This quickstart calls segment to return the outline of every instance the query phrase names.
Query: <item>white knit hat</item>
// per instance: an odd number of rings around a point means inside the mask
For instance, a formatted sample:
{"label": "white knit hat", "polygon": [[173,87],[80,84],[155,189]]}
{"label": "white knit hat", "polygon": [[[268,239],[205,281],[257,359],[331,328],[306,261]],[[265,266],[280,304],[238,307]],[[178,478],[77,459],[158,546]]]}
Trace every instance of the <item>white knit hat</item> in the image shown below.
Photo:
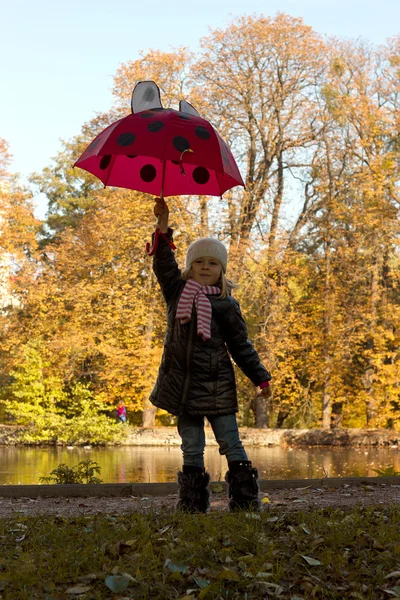
{"label": "white knit hat", "polygon": [[228,257],[226,248],[219,240],[212,238],[202,238],[191,244],[187,250],[186,261],[186,268],[189,268],[196,259],[203,257],[212,257],[218,260],[221,264],[224,272],[226,272]]}

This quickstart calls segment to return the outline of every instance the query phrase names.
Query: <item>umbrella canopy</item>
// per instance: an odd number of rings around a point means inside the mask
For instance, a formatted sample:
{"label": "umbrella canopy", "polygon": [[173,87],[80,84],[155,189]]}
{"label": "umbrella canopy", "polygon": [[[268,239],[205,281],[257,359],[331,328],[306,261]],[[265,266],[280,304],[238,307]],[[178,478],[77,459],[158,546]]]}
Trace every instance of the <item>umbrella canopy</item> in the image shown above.
{"label": "umbrella canopy", "polygon": [[135,88],[132,98],[132,109],[133,113],[111,124],[94,139],[74,165],[91,173],[97,177],[107,186],[113,186],[140,191],[162,197],[177,195],[202,195],[221,196],[227,190],[235,186],[244,184],[234,158],[228,146],[209,122],[201,118],[193,107],[185,101],[181,101],[179,110],[162,108],[158,88],[154,82],[140,82]]}

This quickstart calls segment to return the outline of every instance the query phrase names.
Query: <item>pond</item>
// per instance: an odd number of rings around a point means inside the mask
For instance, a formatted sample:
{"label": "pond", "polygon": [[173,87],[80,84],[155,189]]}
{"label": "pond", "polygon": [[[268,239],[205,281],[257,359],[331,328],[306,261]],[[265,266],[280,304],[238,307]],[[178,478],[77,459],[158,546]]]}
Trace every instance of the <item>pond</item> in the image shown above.
{"label": "pond", "polygon": [[[0,447],[0,484],[38,484],[41,476],[48,476],[61,462],[71,467],[81,461],[90,459],[97,462],[101,468],[100,476],[104,483],[157,482],[171,482],[176,480],[176,473],[181,467],[181,452],[179,447],[125,446],[108,448],[74,448]],[[337,448],[313,447],[284,449],[279,447],[259,448],[248,447],[249,458],[259,470],[261,479],[298,479],[353,476],[376,476],[374,469],[383,469],[391,466],[400,472],[400,451],[396,448]],[[220,456],[217,447],[206,448],[205,457],[206,465],[213,481],[223,479],[226,469],[226,459]]]}

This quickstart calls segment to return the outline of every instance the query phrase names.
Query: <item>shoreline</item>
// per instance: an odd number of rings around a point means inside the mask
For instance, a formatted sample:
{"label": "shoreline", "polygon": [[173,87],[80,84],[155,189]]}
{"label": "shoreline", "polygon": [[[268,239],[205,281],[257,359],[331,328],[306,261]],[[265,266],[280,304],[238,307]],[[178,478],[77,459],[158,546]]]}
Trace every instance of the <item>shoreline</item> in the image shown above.
{"label": "shoreline", "polygon": [[[323,447],[400,447],[400,433],[394,430],[378,429],[333,429],[329,430],[321,429],[260,429],[244,427],[238,428],[244,447],[308,447],[312,446]],[[77,447],[87,445],[112,447],[125,446],[180,446],[181,442],[175,427],[138,428],[127,425],[120,425],[127,428],[126,438],[117,444],[94,444],[87,442],[80,444],[70,444]],[[0,446],[31,447],[42,447],[69,446],[65,444],[52,441],[36,443],[23,443],[18,441],[18,434],[27,428],[17,426],[0,424]],[[205,428],[207,446],[218,446],[210,426]]]}
{"label": "shoreline", "polygon": [[[20,484],[0,485],[0,498],[51,498],[62,497],[66,498],[87,497],[152,497],[165,496],[178,493],[178,486],[177,482],[166,482],[164,483],[128,483],[50,484]],[[294,479],[258,480],[260,492],[265,493],[274,490],[306,490],[312,488],[320,490],[329,490],[352,486],[394,486],[400,489],[400,476],[362,476],[358,477],[326,477],[315,479]],[[210,486],[211,491],[218,494],[227,494],[228,487],[225,481],[211,481]]]}
{"label": "shoreline", "polygon": [[[177,483],[161,484],[90,484],[31,486],[0,486],[0,519],[19,517],[55,516],[57,518],[72,518],[95,515],[118,515],[139,513],[157,515],[174,513],[177,500]],[[272,481],[260,480],[260,496],[262,500],[262,512],[269,512],[274,509],[284,513],[321,510],[351,510],[365,508],[374,508],[379,511],[388,506],[400,506],[400,477],[355,477],[351,478],[333,478],[306,480],[276,480]],[[218,481],[211,484],[210,512],[228,512],[228,501],[226,483]],[[43,494],[45,486],[51,495]],[[5,487],[10,487],[7,493]]]}

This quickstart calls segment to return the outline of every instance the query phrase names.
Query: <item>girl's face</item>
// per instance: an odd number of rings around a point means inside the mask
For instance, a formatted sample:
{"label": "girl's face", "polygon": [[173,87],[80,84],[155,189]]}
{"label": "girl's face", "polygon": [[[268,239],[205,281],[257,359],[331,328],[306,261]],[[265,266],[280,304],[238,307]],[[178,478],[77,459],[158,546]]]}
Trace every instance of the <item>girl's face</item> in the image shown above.
{"label": "girl's face", "polygon": [[197,259],[192,263],[191,268],[191,275],[194,281],[201,283],[205,285],[213,286],[217,283],[221,276],[222,271],[222,267],[219,261],[215,258],[206,256]]}

